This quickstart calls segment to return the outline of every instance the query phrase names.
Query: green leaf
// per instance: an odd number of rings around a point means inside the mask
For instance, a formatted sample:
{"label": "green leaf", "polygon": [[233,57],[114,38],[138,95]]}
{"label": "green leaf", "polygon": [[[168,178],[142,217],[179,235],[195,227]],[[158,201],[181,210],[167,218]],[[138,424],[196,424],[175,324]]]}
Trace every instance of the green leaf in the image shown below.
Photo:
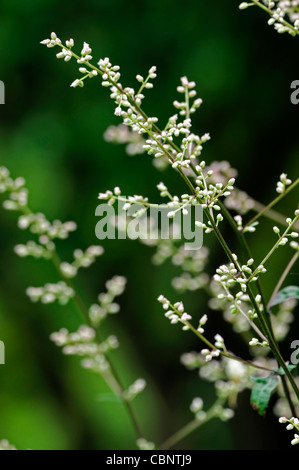
{"label": "green leaf", "polygon": [[[283,368],[281,366],[279,369],[273,368],[275,369],[271,369],[275,372],[280,375],[285,375],[285,372]],[[298,366],[293,364],[288,364],[287,366],[290,372]]]}
{"label": "green leaf", "polygon": [[297,286],[288,286],[283,289],[276,294],[270,305],[270,307],[280,304],[285,301],[292,298],[299,299],[299,287]]}
{"label": "green leaf", "polygon": [[254,409],[256,409],[260,415],[264,415],[266,409],[269,403],[272,393],[276,388],[278,384],[279,380],[276,374],[272,373],[266,377],[262,378],[251,378],[257,384],[253,388],[251,394],[250,402]]}

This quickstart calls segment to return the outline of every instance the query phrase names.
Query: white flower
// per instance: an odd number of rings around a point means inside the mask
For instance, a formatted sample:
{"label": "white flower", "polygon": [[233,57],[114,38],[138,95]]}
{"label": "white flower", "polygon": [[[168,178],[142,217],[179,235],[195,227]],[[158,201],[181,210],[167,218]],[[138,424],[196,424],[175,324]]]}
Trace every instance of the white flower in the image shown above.
{"label": "white flower", "polygon": [[294,437],[294,438],[291,442],[292,446],[293,445],[299,444],[299,434],[295,434]]}
{"label": "white flower", "polygon": [[197,397],[195,398],[194,398],[190,406],[190,410],[194,413],[195,413],[201,410],[203,406],[203,402],[202,398],[198,397]]}

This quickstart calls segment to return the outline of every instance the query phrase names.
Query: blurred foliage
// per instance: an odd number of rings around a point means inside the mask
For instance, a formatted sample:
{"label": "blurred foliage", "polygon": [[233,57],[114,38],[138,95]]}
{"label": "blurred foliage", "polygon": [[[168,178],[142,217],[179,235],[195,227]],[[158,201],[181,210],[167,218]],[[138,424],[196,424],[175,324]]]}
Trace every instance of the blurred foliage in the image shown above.
{"label": "blurred foliage", "polygon": [[[97,79],[91,80],[84,89],[72,89],[69,85],[78,74],[76,64],[56,60],[55,52],[38,44],[54,30],[62,40],[73,38],[79,51],[84,40],[91,44],[95,60],[108,55],[113,63],[121,66],[123,84],[133,85],[137,73],[144,74],[152,64],[158,67],[158,76],[144,103],[148,114],[158,116],[163,123],[173,112],[172,104],[180,77],[186,75],[197,83],[197,90],[205,102],[194,122],[198,133],[211,132],[212,140],[205,147],[205,161],[226,160],[239,170],[238,186],[266,204],[275,196],[275,184],[283,170],[292,178],[298,176],[298,158],[299,152],[297,108],[290,104],[290,84],[296,77],[298,39],[279,35],[267,25],[265,14],[255,8],[240,13],[237,1],[171,0],[156,0],[136,2],[92,0],[68,3],[38,0],[0,0],[1,79],[6,84],[6,104],[0,108],[0,164],[8,166],[14,176],[25,176],[29,189],[32,209],[44,212],[49,219],[74,220],[79,224],[79,231],[59,247],[64,258],[68,259],[74,248],[96,244],[94,229],[98,193],[119,185],[125,194],[142,194],[157,200],[156,184],[162,179],[174,193],[184,191],[182,183],[174,172],[159,173],[153,166],[149,156],[127,157],[123,148],[106,143],[103,134],[108,125],[118,123],[109,95]],[[74,329],[81,321],[71,304],[65,308],[31,305],[25,294],[26,287],[57,279],[47,262],[18,259],[13,252],[14,245],[26,239],[26,235],[16,230],[15,215],[1,212],[0,277],[0,337],[6,344],[6,364],[0,368],[0,438],[5,437],[21,449],[134,449],[134,436],[127,414],[119,403],[101,402],[101,394],[107,393],[106,387],[97,376],[81,369],[78,361],[63,355],[49,340],[50,333],[63,326]],[[148,388],[134,403],[146,437],[158,443],[191,419],[189,404],[194,396],[202,396],[207,406],[212,400],[211,387],[179,364],[181,353],[201,347],[193,336],[169,325],[155,299],[161,293],[174,299],[181,297],[170,288],[170,280],[177,270],[168,264],[158,269],[150,263],[152,250],[133,241],[104,241],[105,255],[87,272],[80,274],[80,292],[87,302],[93,302],[110,276],[120,274],[128,277],[128,287],[121,300],[122,312],[116,317],[108,320],[105,329],[118,334],[122,346],[113,356],[124,382],[128,385],[139,376],[147,378]],[[288,436],[270,413],[262,420],[250,407],[248,393],[239,398],[239,408],[235,419],[227,423],[213,421],[181,443],[181,449],[289,449]],[[276,255],[265,278],[266,292],[268,296],[292,253],[286,248]],[[256,259],[262,258],[270,241],[275,239],[270,223],[263,221],[260,231],[250,239]],[[209,334],[224,331],[233,350],[242,350],[240,343],[218,316],[213,312]],[[200,291],[183,297],[192,313],[205,314],[206,297]],[[211,273],[225,258],[213,240],[206,240],[212,250]],[[298,194],[293,194],[279,206],[283,212],[296,207]],[[298,265],[291,276],[291,285],[298,283]]]}

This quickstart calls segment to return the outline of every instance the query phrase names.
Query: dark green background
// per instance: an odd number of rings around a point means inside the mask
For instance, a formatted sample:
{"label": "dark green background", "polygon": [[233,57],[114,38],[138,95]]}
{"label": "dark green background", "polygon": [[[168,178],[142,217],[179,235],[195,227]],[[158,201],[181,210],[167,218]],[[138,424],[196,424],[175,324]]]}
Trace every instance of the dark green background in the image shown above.
{"label": "dark green background", "polygon": [[[58,245],[62,257],[69,260],[73,249],[97,243],[94,232],[98,193],[119,185],[125,194],[142,194],[157,200],[156,184],[163,180],[175,194],[186,190],[174,172],[160,173],[153,167],[149,156],[127,157],[123,148],[104,142],[103,134],[108,125],[118,123],[109,94],[96,79],[90,80],[83,89],[72,89],[69,85],[78,75],[76,63],[59,61],[55,58],[56,49],[47,49],[38,43],[53,31],[64,41],[72,36],[75,40],[75,50],[80,51],[84,40],[91,45],[95,60],[106,56],[121,67],[123,85],[134,86],[136,73],[144,74],[154,64],[159,69],[154,89],[148,91],[144,104],[147,114],[158,116],[163,124],[174,111],[172,105],[180,77],[184,75],[195,81],[204,105],[194,119],[194,130],[200,134],[210,131],[212,139],[205,147],[205,161],[226,160],[239,170],[238,186],[266,204],[275,196],[275,185],[282,171],[294,178],[298,176],[298,107],[290,104],[290,83],[297,78],[298,39],[279,35],[267,25],[267,18],[262,11],[254,8],[241,12],[236,1],[155,0],[136,2],[91,0],[67,2],[35,0],[0,0],[0,78],[6,84],[6,104],[0,108],[0,164],[8,166],[14,176],[24,175],[29,185],[31,208],[45,213],[49,219],[76,220],[80,229],[67,241]],[[120,404],[100,402],[100,394],[107,391],[100,378],[81,369],[77,359],[66,357],[49,341],[49,334],[63,326],[74,330],[81,320],[70,304],[64,308],[31,304],[25,294],[26,287],[56,280],[55,273],[47,262],[18,259],[13,252],[14,245],[28,239],[27,235],[17,230],[15,215],[1,211],[0,280],[0,338],[6,344],[6,363],[0,370],[0,439],[6,437],[22,449],[133,449],[135,437],[126,413]],[[159,443],[192,418],[188,408],[193,396],[203,396],[206,407],[214,401],[211,387],[179,364],[179,357],[184,352],[202,347],[191,335],[169,325],[156,299],[160,293],[179,299],[170,286],[170,279],[177,271],[168,264],[159,269],[150,263],[152,250],[132,241],[103,242],[106,252],[92,269],[80,273],[78,287],[86,302],[94,302],[97,294],[104,289],[105,280],[117,273],[128,277],[127,289],[121,300],[123,312],[107,321],[104,332],[117,332],[122,348],[113,354],[123,380],[127,385],[140,376],[147,378],[148,388],[134,403],[146,437]],[[181,449],[290,449],[290,436],[270,413],[261,418],[249,407],[249,393],[242,393],[236,418],[225,425],[215,420],[179,444]],[[264,222],[259,232],[250,238],[256,258],[260,260],[275,239],[270,223]],[[281,270],[291,256],[291,250],[284,248],[273,260],[265,277],[266,292],[269,297]],[[243,346],[222,321],[219,314],[213,312],[208,330],[210,335],[224,332],[235,352],[247,354]],[[194,317],[206,312],[206,297],[200,291],[183,297]],[[211,247],[210,274],[225,260],[213,239],[204,241]],[[279,207],[290,215],[296,207],[299,195],[294,193]],[[289,344],[296,336],[298,319],[285,343],[285,356],[290,355]],[[291,284],[298,284],[298,265],[290,279]]]}

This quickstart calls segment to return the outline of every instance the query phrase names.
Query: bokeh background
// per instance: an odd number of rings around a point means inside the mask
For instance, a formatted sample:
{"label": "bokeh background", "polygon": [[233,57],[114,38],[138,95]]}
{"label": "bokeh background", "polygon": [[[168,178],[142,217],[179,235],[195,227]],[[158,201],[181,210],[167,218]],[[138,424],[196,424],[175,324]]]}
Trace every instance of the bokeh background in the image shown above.
{"label": "bokeh background", "polygon": [[[72,89],[69,85],[78,76],[76,62],[65,63],[56,59],[55,51],[38,44],[54,30],[63,41],[73,37],[79,51],[84,40],[91,44],[94,59],[107,56],[122,68],[122,84],[133,85],[137,73],[144,74],[154,64],[159,69],[154,89],[148,92],[144,103],[147,114],[158,116],[162,123],[174,112],[172,106],[180,76],[186,75],[197,83],[197,89],[205,103],[193,122],[197,133],[211,132],[212,139],[205,147],[205,161],[226,160],[239,171],[238,186],[266,204],[274,197],[276,182],[283,171],[293,178],[298,176],[298,107],[290,104],[290,83],[298,77],[298,39],[279,35],[268,26],[265,14],[259,9],[238,10],[238,1],[172,0],[157,0],[134,2],[93,0],[68,2],[33,0],[0,0],[0,78],[6,84],[6,103],[0,110],[0,164],[8,166],[14,176],[25,176],[30,192],[30,202],[33,209],[44,212],[49,219],[76,220],[79,230],[59,247],[62,257],[69,260],[73,249],[97,243],[94,231],[98,193],[119,185],[125,194],[142,194],[157,200],[156,184],[163,180],[174,193],[181,194],[182,184],[174,172],[168,171],[162,174],[154,168],[149,156],[127,157],[123,147],[104,142],[103,134],[108,126],[119,122],[108,94],[97,79],[90,80],[83,89]],[[101,379],[92,373],[82,370],[77,359],[63,356],[49,339],[50,333],[64,326],[73,331],[81,321],[72,306],[62,307],[31,304],[25,294],[26,287],[56,280],[56,275],[47,262],[18,258],[13,252],[14,245],[28,239],[27,235],[16,229],[16,214],[0,211],[0,338],[6,344],[6,364],[0,367],[0,438],[7,438],[20,449],[133,449],[135,438],[128,417],[121,404],[101,401],[107,390]],[[193,372],[187,372],[178,360],[183,352],[200,349],[201,345],[190,335],[170,326],[156,300],[160,293],[178,299],[169,282],[177,270],[169,264],[159,268],[151,264],[152,249],[132,241],[104,241],[105,254],[91,269],[80,273],[78,288],[86,302],[94,302],[98,293],[104,290],[105,280],[117,273],[128,278],[127,290],[121,299],[122,312],[105,323],[105,333],[117,333],[122,347],[112,355],[124,383],[129,384],[138,377],[145,377],[149,385],[143,394],[135,399],[134,405],[146,437],[159,443],[191,419],[189,404],[194,396],[203,396],[206,407],[213,402],[213,389]],[[226,423],[214,420],[181,442],[179,449],[290,449],[290,436],[270,412],[262,419],[249,407],[249,393],[245,392],[240,397],[236,418]],[[271,224],[263,221],[262,229],[250,239],[256,259],[262,259],[270,239],[274,241]],[[273,260],[265,280],[267,296],[278,279],[280,271],[292,254],[286,247]],[[182,297],[192,314],[201,315],[207,311],[205,294],[198,291]],[[224,332],[236,351],[243,351],[239,340],[232,335],[217,313],[212,313],[209,333]],[[213,241],[205,240],[212,250],[210,273],[226,259]],[[299,195],[294,193],[280,207],[281,211],[295,209]],[[290,284],[298,284],[299,266],[293,270]],[[294,339],[299,323],[296,319],[290,338]],[[287,339],[284,353],[289,355],[289,343]]]}

